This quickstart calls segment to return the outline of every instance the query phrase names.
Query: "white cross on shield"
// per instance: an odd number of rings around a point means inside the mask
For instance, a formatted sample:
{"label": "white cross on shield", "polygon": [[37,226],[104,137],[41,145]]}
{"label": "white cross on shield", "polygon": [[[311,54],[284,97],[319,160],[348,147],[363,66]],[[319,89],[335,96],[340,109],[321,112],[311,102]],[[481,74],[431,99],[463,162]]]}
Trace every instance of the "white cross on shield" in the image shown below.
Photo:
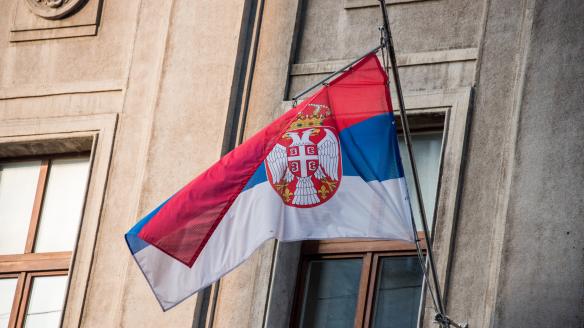
{"label": "white cross on shield", "polygon": [[318,150],[316,145],[312,144],[313,145],[307,145],[291,146],[287,148],[288,167],[293,174],[298,177],[306,177],[311,176],[315,173],[318,168],[319,164],[318,154]]}

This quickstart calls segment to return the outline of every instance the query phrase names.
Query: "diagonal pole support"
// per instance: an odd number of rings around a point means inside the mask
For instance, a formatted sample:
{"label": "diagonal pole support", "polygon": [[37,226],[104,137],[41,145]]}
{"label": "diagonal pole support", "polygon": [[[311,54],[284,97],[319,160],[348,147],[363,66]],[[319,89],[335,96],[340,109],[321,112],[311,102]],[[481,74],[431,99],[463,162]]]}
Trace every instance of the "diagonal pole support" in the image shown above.
{"label": "diagonal pole support", "polygon": [[294,103],[293,107],[295,107],[298,100],[304,95],[316,88],[322,85],[326,85],[326,82],[335,76],[345,71],[351,67],[356,63],[371,53],[375,53],[385,46],[382,44],[370,50],[358,58],[347,64],[341,68],[334,72],[328,75],[319,81],[310,86],[297,94],[292,98],[293,103]]}

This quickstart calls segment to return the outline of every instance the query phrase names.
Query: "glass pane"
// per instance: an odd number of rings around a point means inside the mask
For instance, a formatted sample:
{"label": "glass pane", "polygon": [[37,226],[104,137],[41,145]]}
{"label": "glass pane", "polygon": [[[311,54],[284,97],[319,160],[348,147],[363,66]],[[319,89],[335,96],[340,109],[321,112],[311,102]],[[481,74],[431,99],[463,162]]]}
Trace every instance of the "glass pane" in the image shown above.
{"label": "glass pane", "polygon": [[[419,176],[422,194],[424,204],[424,208],[430,229],[432,228],[432,222],[434,206],[436,199],[437,186],[439,174],[439,164],[441,152],[442,136],[443,132],[434,132],[434,133],[412,134],[412,145],[413,149]],[[423,230],[419,213],[419,206],[414,193],[415,192],[412,174],[407,159],[407,151],[402,136],[399,140],[400,153],[404,167],[408,187],[414,216],[418,230]]]}
{"label": "glass pane", "polygon": [[33,161],[31,162],[23,162],[0,164],[0,255],[24,253],[25,245],[34,202],[40,169],[41,161]]}
{"label": "glass pane", "polygon": [[73,159],[61,159],[51,161],[47,186],[46,188],[38,231],[35,244],[35,252],[48,252],[69,251],[73,250],[74,245],[78,230],[84,202],[86,189],[87,179],[89,171],[89,158],[77,158]]}
{"label": "glass pane", "polygon": [[362,263],[362,259],[344,259],[342,260],[317,260],[309,262],[307,274],[300,323],[300,327],[353,327],[354,323],[356,307]]}
{"label": "glass pane", "polygon": [[418,259],[415,257],[387,257],[381,259],[381,269],[377,278],[376,284],[375,299],[373,318],[374,327],[397,327],[401,328],[416,327],[420,301],[423,275]]}
{"label": "glass pane", "polygon": [[67,283],[67,276],[40,276],[38,277],[33,277],[31,290],[25,320],[25,327],[59,327],[64,302]]}
{"label": "glass pane", "polygon": [[10,314],[17,283],[17,278],[5,278],[0,280],[0,328],[4,328],[8,327],[8,323],[10,318]]}

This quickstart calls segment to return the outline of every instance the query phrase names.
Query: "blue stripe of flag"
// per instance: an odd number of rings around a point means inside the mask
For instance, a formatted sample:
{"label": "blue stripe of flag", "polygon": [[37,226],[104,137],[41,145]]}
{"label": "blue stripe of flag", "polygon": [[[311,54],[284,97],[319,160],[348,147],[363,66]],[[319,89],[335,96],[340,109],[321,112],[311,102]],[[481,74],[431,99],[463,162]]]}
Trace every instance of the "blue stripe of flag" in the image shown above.
{"label": "blue stripe of flag", "polygon": [[[343,176],[360,176],[365,182],[374,181],[382,181],[404,177],[404,175],[398,148],[396,124],[392,113],[385,113],[365,120],[341,131],[339,135],[341,144],[342,162],[342,172]],[[253,187],[256,185],[267,181],[266,169],[263,162],[245,186],[244,191]]]}

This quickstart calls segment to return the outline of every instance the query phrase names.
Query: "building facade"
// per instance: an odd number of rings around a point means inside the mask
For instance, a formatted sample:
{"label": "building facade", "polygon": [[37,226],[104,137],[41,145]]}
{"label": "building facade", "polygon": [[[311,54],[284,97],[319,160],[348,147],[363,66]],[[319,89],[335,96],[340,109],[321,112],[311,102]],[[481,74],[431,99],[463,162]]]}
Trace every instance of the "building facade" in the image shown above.
{"label": "building facade", "polygon": [[[163,313],[126,247],[123,235],[136,221],[218,159],[292,106],[295,94],[378,45],[382,23],[378,0],[260,0],[220,1],[2,0],[0,16],[0,327],[291,327],[408,327],[434,327],[431,297],[422,293],[423,278],[413,245],[395,242],[342,240],[287,243],[266,242],[243,264],[212,287]],[[386,0],[422,184],[425,210],[431,221],[441,292],[450,318],[473,327],[584,327],[584,318],[584,68],[584,2],[577,0]]]}

